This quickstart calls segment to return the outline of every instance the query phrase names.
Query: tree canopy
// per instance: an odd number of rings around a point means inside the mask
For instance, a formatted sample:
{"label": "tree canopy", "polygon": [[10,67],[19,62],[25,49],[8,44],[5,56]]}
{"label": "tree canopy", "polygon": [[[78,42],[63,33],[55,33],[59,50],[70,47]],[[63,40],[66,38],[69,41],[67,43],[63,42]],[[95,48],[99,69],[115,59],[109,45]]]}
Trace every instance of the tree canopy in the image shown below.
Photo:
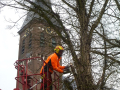
{"label": "tree canopy", "polygon": [[24,10],[28,12],[33,12],[33,13],[38,15],[37,19],[43,20],[51,27],[52,27],[59,37],[61,38],[64,49],[65,48],[66,52],[65,59],[69,60],[68,61],[72,59],[72,62],[74,66],[72,68],[72,72],[74,79],[76,83],[76,90],[105,90],[108,88],[116,88],[120,87],[120,83],[119,85],[120,80],[119,76],[120,62],[120,1],[118,0],[51,0],[51,2],[48,0],[11,0],[10,4],[6,1],[1,1],[0,4],[3,6],[9,6],[15,8]]}

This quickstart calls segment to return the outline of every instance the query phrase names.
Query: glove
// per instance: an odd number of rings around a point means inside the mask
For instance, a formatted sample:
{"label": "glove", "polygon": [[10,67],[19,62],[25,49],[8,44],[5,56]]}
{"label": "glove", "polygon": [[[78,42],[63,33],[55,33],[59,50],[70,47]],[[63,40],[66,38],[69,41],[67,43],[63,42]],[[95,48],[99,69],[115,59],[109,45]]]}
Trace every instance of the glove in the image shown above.
{"label": "glove", "polygon": [[71,62],[69,65],[65,66],[65,69],[67,69],[72,66]]}
{"label": "glove", "polygon": [[66,67],[65,65],[65,69],[68,69],[69,68],[68,64]]}
{"label": "glove", "polygon": [[65,68],[67,69],[64,69],[63,74],[66,74],[70,72],[69,68]]}

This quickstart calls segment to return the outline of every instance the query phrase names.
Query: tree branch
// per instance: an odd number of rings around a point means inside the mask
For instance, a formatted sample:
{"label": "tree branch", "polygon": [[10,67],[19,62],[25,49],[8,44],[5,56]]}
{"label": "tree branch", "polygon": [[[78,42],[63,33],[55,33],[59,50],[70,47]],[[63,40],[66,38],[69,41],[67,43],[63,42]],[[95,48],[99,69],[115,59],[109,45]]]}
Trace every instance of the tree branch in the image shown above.
{"label": "tree branch", "polygon": [[90,7],[89,13],[88,14],[88,18],[90,18],[92,11],[92,10],[94,3],[95,0],[92,0]]}
{"label": "tree branch", "polygon": [[63,2],[75,11],[75,8],[68,3],[64,0],[62,0]]}
{"label": "tree branch", "polygon": [[105,9],[107,6],[107,4],[109,0],[105,0],[105,2],[103,6],[97,19],[92,26],[90,32],[89,33],[89,37],[91,40],[93,32],[100,22],[101,19],[105,11]]}
{"label": "tree branch", "polygon": [[106,41],[110,44],[114,46],[115,47],[116,47],[120,48],[120,45],[119,44],[115,44],[113,43],[108,39],[97,31],[95,30],[97,34],[98,32],[99,37],[100,36]]}
{"label": "tree branch", "polygon": [[[117,63],[120,65],[120,61],[117,60],[110,56],[106,55],[106,59],[107,58],[108,58]],[[91,50],[91,52],[97,54],[105,56],[105,54],[104,54],[101,52],[93,50]]]}
{"label": "tree branch", "polygon": [[120,12],[120,5],[118,1],[119,0],[113,0],[115,1],[117,6]]}

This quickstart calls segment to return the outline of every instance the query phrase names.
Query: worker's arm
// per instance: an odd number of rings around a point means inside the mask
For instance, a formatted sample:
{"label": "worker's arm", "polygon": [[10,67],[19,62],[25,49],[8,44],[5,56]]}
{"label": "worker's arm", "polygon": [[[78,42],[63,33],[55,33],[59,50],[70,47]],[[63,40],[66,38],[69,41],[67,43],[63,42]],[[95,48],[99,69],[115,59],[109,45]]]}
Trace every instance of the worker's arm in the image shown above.
{"label": "worker's arm", "polygon": [[[59,62],[60,60],[58,62],[58,67],[63,70],[64,68],[65,70],[65,66],[61,66]],[[61,59],[61,58],[60,57],[60,59]]]}
{"label": "worker's arm", "polygon": [[65,66],[59,66],[60,69],[65,69]]}
{"label": "worker's arm", "polygon": [[63,73],[63,71],[64,70],[60,69],[60,66],[59,68],[57,64],[60,62],[56,59],[59,58],[57,56],[53,56],[52,58],[51,56],[51,62],[53,69],[54,70],[59,71],[57,72]]}

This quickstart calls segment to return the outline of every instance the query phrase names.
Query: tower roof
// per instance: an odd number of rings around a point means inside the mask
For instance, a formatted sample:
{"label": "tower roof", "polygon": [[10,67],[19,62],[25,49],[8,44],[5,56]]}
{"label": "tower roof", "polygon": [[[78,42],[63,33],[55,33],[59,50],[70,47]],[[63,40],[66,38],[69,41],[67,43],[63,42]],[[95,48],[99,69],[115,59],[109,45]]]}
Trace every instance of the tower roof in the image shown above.
{"label": "tower roof", "polygon": [[[21,29],[17,32],[20,34],[23,30],[23,29],[29,22],[35,18],[39,19],[43,19],[40,17],[39,16],[39,15],[31,11],[29,11],[28,10],[27,15],[23,23]],[[34,0],[33,2],[37,5],[41,7],[46,10],[50,9],[46,6],[44,4],[42,0]],[[46,4],[50,6],[51,6],[50,1],[51,0],[43,0],[48,3]],[[33,6],[34,5],[29,6],[32,8]],[[51,20],[52,20],[52,19],[51,18]],[[45,21],[45,20],[44,19],[44,21]]]}

